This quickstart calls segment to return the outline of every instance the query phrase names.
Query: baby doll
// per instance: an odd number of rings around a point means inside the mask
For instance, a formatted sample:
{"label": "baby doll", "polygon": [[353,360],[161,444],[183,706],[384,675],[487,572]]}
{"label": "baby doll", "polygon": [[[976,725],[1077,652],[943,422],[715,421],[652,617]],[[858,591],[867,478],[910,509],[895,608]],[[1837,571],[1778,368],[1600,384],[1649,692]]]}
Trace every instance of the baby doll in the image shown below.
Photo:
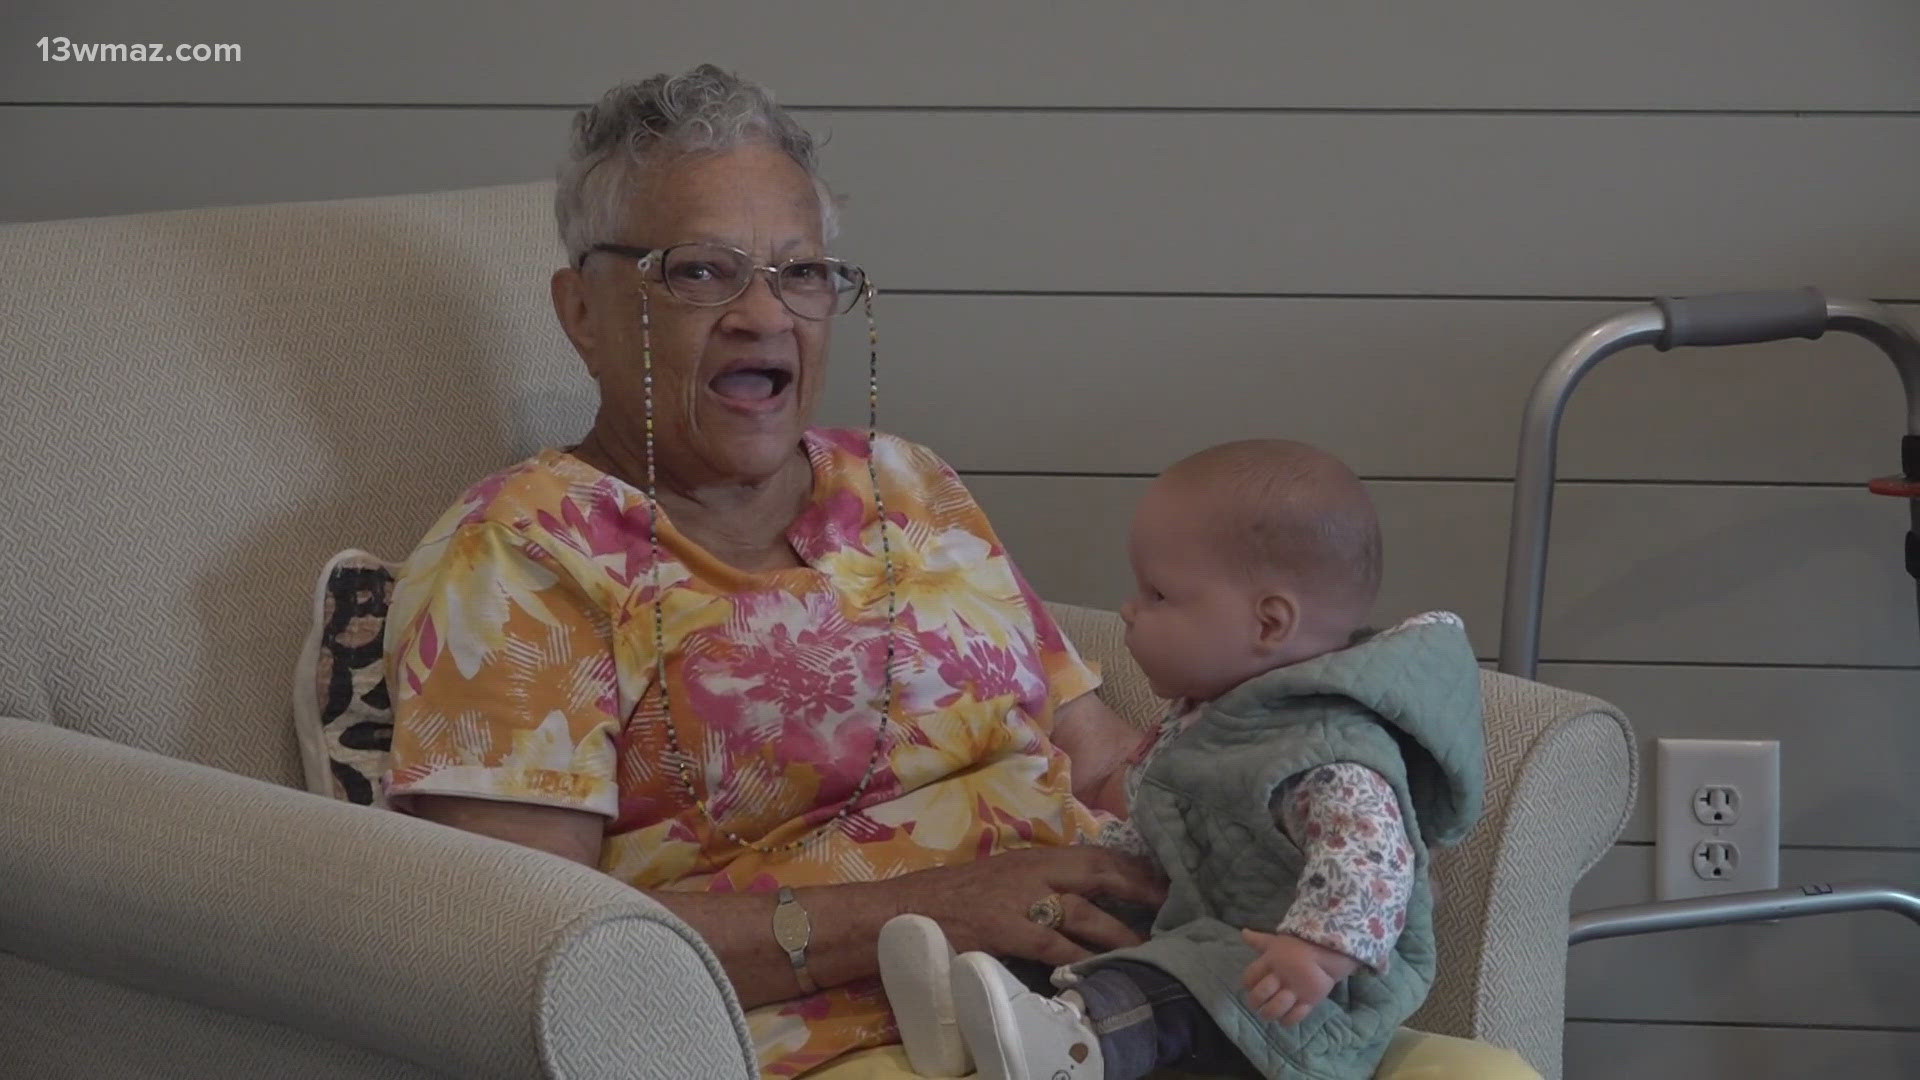
{"label": "baby doll", "polygon": [[1381,567],[1380,529],[1365,487],[1340,460],[1299,442],[1263,440],[1224,444],[1180,461],[1150,484],[1128,535],[1137,593],[1123,608],[1127,647],[1157,694],[1177,703],[1117,775],[1132,816],[1119,841],[1152,855],[1171,880],[1147,942],[1055,971],[1056,996],[1034,991],[984,952],[928,965],[930,920],[904,915],[882,932],[881,973],[899,1014],[927,1021],[946,1007],[954,1023],[901,1021],[910,1061],[970,1059],[985,1080],[1131,1079],[1168,1066],[1284,1077],[1369,1077],[1396,1030],[1423,1000],[1433,980],[1435,960],[1427,845],[1460,840],[1478,817],[1483,777],[1478,664],[1457,616],[1433,612],[1378,635],[1361,629],[1376,598]]}

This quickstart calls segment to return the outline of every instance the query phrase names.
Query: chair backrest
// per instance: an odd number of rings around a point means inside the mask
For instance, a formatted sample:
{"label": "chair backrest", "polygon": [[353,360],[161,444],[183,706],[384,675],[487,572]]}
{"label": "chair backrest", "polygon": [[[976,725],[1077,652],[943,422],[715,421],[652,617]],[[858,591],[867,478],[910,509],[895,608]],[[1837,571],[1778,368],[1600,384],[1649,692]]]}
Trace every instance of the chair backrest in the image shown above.
{"label": "chair backrest", "polygon": [[549,183],[424,195],[0,226],[0,456],[11,474],[0,486],[0,714],[44,721],[166,754],[292,785],[301,775],[288,711],[292,663],[307,625],[313,579],[328,555],[350,545],[401,556],[465,485],[543,444],[579,436],[592,416],[592,386],[552,316],[546,279],[562,261],[551,223]]}

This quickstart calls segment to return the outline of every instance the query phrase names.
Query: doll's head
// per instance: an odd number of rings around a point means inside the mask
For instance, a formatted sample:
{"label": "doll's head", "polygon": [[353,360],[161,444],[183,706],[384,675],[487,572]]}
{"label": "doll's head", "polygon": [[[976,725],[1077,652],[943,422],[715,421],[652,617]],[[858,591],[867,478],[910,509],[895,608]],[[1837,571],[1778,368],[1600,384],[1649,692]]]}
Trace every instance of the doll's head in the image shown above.
{"label": "doll's head", "polygon": [[1337,458],[1304,443],[1282,440],[1248,440],[1211,447],[1178,462],[1153,481],[1138,506],[1129,535],[1129,553],[1138,591],[1123,607],[1128,648],[1160,696],[1197,702],[1210,700],[1256,675],[1346,646],[1368,618],[1379,588],[1382,540],[1374,507],[1361,480]]}

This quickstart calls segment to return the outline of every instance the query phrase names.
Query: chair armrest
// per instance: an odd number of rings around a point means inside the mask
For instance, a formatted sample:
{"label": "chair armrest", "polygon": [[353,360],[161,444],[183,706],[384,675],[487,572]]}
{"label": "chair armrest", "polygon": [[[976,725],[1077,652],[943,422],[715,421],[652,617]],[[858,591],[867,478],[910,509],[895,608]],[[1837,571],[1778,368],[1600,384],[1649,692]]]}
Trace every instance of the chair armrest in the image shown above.
{"label": "chair armrest", "polygon": [[567,1076],[755,1077],[758,1065],[732,988],[707,946],[690,928],[643,894],[589,868],[549,855],[394,813],[354,806],[37,723],[0,719],[0,950],[85,975],[279,1024],[409,1060],[451,1075],[479,1077]]}
{"label": "chair armrest", "polygon": [[1436,927],[1439,944],[1439,978],[1425,1006],[1409,1023],[1423,1030],[1477,1038],[1518,1051],[1549,1080],[1560,1076],[1569,908],[1574,885],[1602,857],[1622,830],[1635,802],[1638,754],[1632,730],[1619,710],[1599,699],[1492,672],[1482,672],[1487,755],[1487,799],[1481,823],[1463,845],[1435,852]]}

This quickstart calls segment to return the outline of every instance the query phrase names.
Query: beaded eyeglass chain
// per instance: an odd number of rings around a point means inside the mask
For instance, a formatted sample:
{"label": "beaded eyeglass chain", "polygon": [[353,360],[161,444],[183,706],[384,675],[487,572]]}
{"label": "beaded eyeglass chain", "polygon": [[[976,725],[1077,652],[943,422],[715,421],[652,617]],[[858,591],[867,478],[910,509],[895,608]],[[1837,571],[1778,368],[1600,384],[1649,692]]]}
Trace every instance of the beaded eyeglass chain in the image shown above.
{"label": "beaded eyeglass chain", "polygon": [[[886,650],[883,666],[883,695],[873,749],[861,780],[834,817],[800,839],[767,846],[739,835],[720,822],[698,792],[692,777],[691,758],[680,745],[672,718],[668,688],[657,523],[659,515],[655,458],[655,431],[650,306],[645,286],[641,290],[643,373],[651,583],[653,593],[655,676],[662,698],[662,718],[670,754],[686,796],[712,826],[731,842],[769,855],[797,849],[829,836],[853,812],[874,778],[885,749],[893,698],[892,676],[897,599],[886,517],[874,457],[877,428],[877,331],[873,314],[874,289],[869,279],[861,287],[869,334],[869,390],[868,470],[878,519],[887,594]],[[644,274],[652,260],[650,256],[640,266]]]}

